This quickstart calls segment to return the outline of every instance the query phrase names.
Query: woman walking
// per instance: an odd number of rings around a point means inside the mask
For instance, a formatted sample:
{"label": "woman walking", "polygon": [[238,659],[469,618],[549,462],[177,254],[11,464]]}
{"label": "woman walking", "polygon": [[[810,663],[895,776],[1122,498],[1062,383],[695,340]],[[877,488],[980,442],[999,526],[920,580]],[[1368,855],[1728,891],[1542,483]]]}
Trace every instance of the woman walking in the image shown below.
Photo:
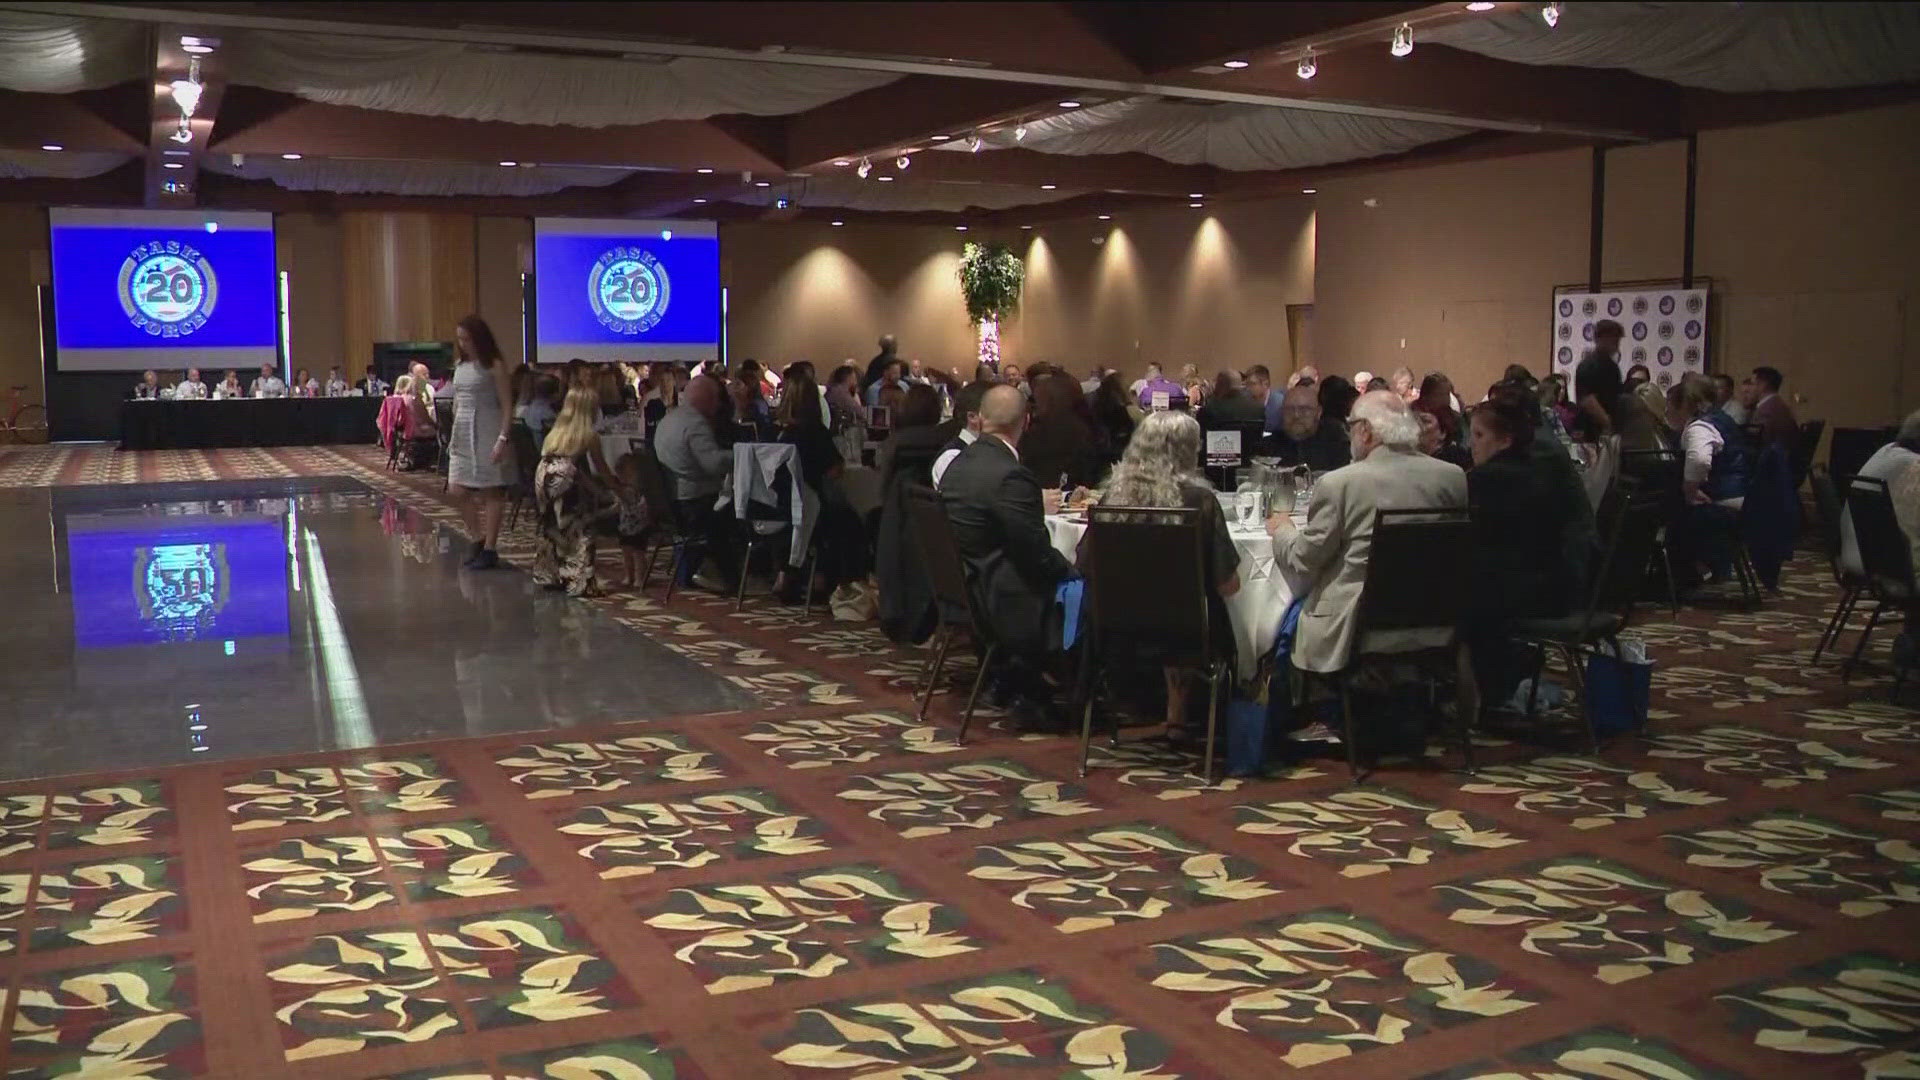
{"label": "woman walking", "polygon": [[462,318],[456,327],[457,365],[450,385],[454,396],[454,416],[448,445],[450,486],[459,492],[463,518],[475,543],[464,566],[471,569],[488,569],[498,565],[497,542],[504,510],[504,497],[511,460],[505,420],[513,414],[512,375],[486,322],[475,314]]}

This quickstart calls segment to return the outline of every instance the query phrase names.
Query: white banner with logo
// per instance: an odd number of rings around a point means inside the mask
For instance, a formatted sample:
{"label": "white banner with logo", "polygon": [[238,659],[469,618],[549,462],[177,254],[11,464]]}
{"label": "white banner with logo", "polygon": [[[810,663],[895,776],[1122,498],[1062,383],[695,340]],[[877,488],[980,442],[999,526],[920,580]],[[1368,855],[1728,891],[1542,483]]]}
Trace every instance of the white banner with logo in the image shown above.
{"label": "white banner with logo", "polygon": [[1556,288],[1553,300],[1552,338],[1550,346],[1550,370],[1572,379],[1574,369],[1593,344],[1595,326],[1603,320],[1614,320],[1624,331],[1618,360],[1624,376],[1634,365],[1645,365],[1654,383],[1663,390],[1675,384],[1687,371],[1704,374],[1708,348],[1707,329],[1708,289],[1650,287],[1593,293],[1581,288]]}

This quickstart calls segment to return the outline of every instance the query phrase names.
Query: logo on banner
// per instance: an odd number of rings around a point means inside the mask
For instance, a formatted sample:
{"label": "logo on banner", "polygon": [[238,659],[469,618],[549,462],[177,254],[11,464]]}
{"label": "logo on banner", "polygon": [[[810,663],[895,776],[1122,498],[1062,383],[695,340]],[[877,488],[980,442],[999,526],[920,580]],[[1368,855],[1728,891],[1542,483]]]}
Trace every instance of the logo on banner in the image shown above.
{"label": "logo on banner", "polygon": [[1582,314],[1590,318],[1595,315],[1597,308],[1597,302],[1590,297],[1582,301]]}
{"label": "logo on banner", "polygon": [[1558,306],[1559,313],[1564,318],[1572,317],[1573,309],[1573,305],[1571,299],[1562,299]]}
{"label": "logo on banner", "polygon": [[629,246],[618,246],[604,252],[589,271],[589,295],[594,315],[602,325],[620,334],[638,334],[652,329],[666,313],[670,298],[670,280],[666,270],[651,252]]}
{"label": "logo on banner", "polygon": [[1563,346],[1558,349],[1557,355],[1558,363],[1562,366],[1570,366],[1572,362],[1572,351],[1570,347]]}
{"label": "logo on banner", "polygon": [[1608,300],[1607,305],[1607,311],[1609,316],[1616,317],[1620,315],[1623,309],[1622,301],[1617,297],[1613,297]]}
{"label": "logo on banner", "polygon": [[1672,322],[1662,321],[1658,327],[1658,335],[1661,340],[1669,340],[1673,335],[1674,328]]}
{"label": "logo on banner", "polygon": [[1656,354],[1658,362],[1662,367],[1670,366],[1673,363],[1674,355],[1672,348],[1667,346],[1661,346]]}
{"label": "logo on banner", "polygon": [[1584,340],[1591,343],[1594,339],[1594,325],[1591,323],[1586,323],[1582,325],[1581,333]]}
{"label": "logo on banner", "polygon": [[1644,340],[1647,334],[1647,325],[1643,322],[1635,322],[1632,328],[1631,333],[1634,340],[1639,341]]}
{"label": "logo on banner", "polygon": [[124,312],[134,326],[155,337],[178,338],[189,336],[204,326],[214,310],[218,295],[217,280],[211,264],[192,246],[172,240],[151,242],[134,247],[123,263],[117,279],[117,292]]}
{"label": "logo on banner", "polygon": [[1688,320],[1684,325],[1683,331],[1686,337],[1690,340],[1698,339],[1702,330],[1702,324],[1697,320]]}
{"label": "logo on banner", "polygon": [[1572,331],[1570,323],[1563,323],[1559,324],[1557,332],[1560,339],[1564,341],[1570,339]]}
{"label": "logo on banner", "polygon": [[1647,353],[1644,347],[1637,346],[1632,349],[1630,356],[1632,362],[1638,364],[1643,364],[1647,358]]}
{"label": "logo on banner", "polygon": [[1699,347],[1693,346],[1686,346],[1683,352],[1683,362],[1689,366],[1698,366],[1701,360]]}
{"label": "logo on banner", "polygon": [[1632,301],[1632,307],[1633,313],[1637,316],[1642,316],[1646,314],[1648,309],[1648,300],[1643,296],[1635,296]]}
{"label": "logo on banner", "polygon": [[1675,301],[1673,295],[1663,295],[1659,298],[1658,305],[1659,311],[1661,315],[1671,315],[1675,308]]}
{"label": "logo on banner", "polygon": [[1689,314],[1698,315],[1702,309],[1703,305],[1702,297],[1696,294],[1691,294],[1687,296],[1685,303],[1686,309]]}

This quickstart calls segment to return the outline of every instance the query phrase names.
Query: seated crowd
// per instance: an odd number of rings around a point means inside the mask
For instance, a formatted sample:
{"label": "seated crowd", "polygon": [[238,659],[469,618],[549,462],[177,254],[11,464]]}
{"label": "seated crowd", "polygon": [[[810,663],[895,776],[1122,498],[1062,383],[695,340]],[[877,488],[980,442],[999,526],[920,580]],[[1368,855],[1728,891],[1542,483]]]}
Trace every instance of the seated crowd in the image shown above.
{"label": "seated crowd", "polygon": [[[1261,544],[1297,588],[1297,627],[1290,621],[1291,667],[1307,672],[1340,671],[1351,657],[1375,514],[1382,509],[1467,510],[1474,526],[1476,590],[1463,624],[1482,701],[1503,702],[1531,669],[1530,653],[1509,640],[1513,621],[1567,617],[1585,601],[1599,551],[1597,461],[1626,475],[1655,458],[1673,465],[1678,512],[1667,524],[1678,586],[1726,574],[1741,506],[1768,456],[1792,451],[1800,433],[1774,368],[1757,368],[1743,381],[1687,375],[1660,392],[1642,370],[1620,371],[1618,326],[1602,322],[1593,351],[1572,375],[1538,379],[1516,364],[1470,408],[1445,373],[1330,376],[1305,367],[1278,385],[1264,365],[1202,378],[1191,366],[1172,379],[1156,364],[1131,385],[1107,367],[1077,377],[1052,364],[981,366],[970,381],[901,358],[891,337],[870,364],[840,363],[822,380],[808,361],[775,372],[759,364],[567,365],[515,375],[516,418],[539,455],[531,477],[541,582],[579,594],[600,589],[592,568],[596,536],[619,537],[632,586],[643,552],[676,539],[676,581],[725,592],[739,588],[750,534],[733,507],[735,443],[782,444],[814,523],[811,544],[770,568],[778,597],[795,601],[812,575],[821,590],[875,580],[882,627],[897,639],[923,640],[932,627],[931,595],[902,515],[902,490],[917,483],[940,492],[985,630],[1004,647],[993,691],[1030,725],[1057,728],[1065,621],[1060,587],[1080,574],[1075,558],[1054,545],[1047,519],[1065,500],[1198,510],[1210,616],[1225,625],[1229,600],[1249,586],[1242,573],[1247,530],[1232,528],[1202,469],[1206,431],[1240,431],[1246,456],[1305,471],[1315,481],[1299,514],[1274,513]],[[408,439],[432,440],[434,386],[423,369],[398,381],[396,423]],[[644,445],[609,456],[600,438],[627,413],[644,426]],[[848,480],[871,467],[879,501],[850,499]],[[1184,697],[1170,672],[1162,690],[1170,722],[1184,720]]]}

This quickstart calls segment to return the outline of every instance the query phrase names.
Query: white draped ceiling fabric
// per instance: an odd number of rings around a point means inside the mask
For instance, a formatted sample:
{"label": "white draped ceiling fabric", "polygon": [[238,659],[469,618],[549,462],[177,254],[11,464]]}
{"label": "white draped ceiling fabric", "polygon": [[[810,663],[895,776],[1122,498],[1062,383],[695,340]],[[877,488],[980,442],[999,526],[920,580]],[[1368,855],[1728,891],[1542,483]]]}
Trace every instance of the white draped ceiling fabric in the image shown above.
{"label": "white draped ceiling fabric", "polygon": [[1506,11],[1486,18],[1462,20],[1421,33],[1420,39],[1519,63],[1617,68],[1691,87],[1730,92],[1781,91],[1875,85],[1920,80],[1920,5],[1909,3],[1575,3],[1567,3],[1557,26],[1548,28],[1534,7]]}
{"label": "white draped ceiling fabric", "polygon": [[274,157],[249,156],[237,167],[228,156],[207,156],[202,165],[210,171],[246,179],[264,179],[289,190],[334,192],[350,194],[394,194],[414,196],[526,196],[550,194],[569,187],[605,187],[632,174],[628,169],[536,165],[512,167],[458,163],[343,159],[306,159],[289,161]]}
{"label": "white draped ceiling fabric", "polygon": [[[1470,127],[1251,105],[1214,105],[1140,97],[1085,108],[1028,123],[1025,138],[1016,140],[1012,130],[1002,130],[982,137],[983,146],[997,149],[1015,147],[1046,153],[1085,155],[1139,152],[1180,164],[1199,164],[1240,171],[1301,168],[1396,153],[1472,132]],[[971,148],[964,139],[942,144],[944,150],[965,151]]]}
{"label": "white draped ceiling fabric", "polygon": [[0,179],[54,178],[59,179],[80,179],[101,175],[133,159],[130,154],[93,151],[51,152],[32,150],[0,150]]}
{"label": "white draped ceiling fabric", "polygon": [[[778,115],[803,111],[895,80],[891,74],[742,60],[633,55],[601,58],[508,51],[437,41],[264,31],[225,31],[222,58],[231,80],[323,103],[421,115],[592,128],[733,114]],[[1886,84],[1920,80],[1920,3],[1567,3],[1557,29],[1546,26],[1533,5],[1420,30],[1418,44],[1441,44],[1516,63],[1617,68],[1692,87],[1735,93]],[[1012,147],[1069,156],[1140,152],[1172,162],[1246,171],[1301,168],[1398,153],[1468,133],[1469,127],[1275,107],[1134,97],[1030,121],[1024,140],[1005,129],[983,137],[983,152]],[[616,182],[631,171],[564,166],[507,169],[452,163],[357,160],[249,160],[240,166],[209,159],[208,168],[296,189],[422,195],[529,195]],[[137,22],[0,11],[0,88],[38,93],[68,93],[148,77],[148,26]],[[919,182],[909,175],[892,184],[829,176],[740,192],[729,200],[761,205],[785,194],[803,204],[879,210],[991,209],[1071,197],[1024,186]],[[127,160],[120,155],[10,152],[0,156],[0,177],[97,175]],[[965,152],[968,142],[958,138],[941,149]]]}

